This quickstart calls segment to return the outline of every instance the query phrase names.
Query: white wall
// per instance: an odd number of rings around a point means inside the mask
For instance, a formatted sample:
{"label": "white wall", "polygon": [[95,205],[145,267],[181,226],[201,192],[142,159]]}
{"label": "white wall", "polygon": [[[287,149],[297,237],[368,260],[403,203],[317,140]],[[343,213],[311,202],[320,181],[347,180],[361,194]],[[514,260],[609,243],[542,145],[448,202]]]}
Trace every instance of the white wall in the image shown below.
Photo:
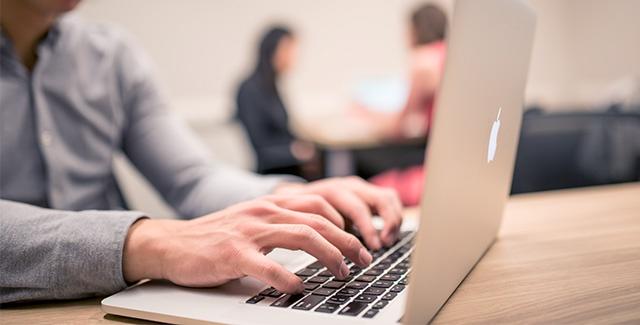
{"label": "white wall", "polygon": [[[638,81],[640,77],[640,20],[637,15],[640,11],[640,0],[531,0],[539,13],[539,20],[527,94],[529,101],[543,104],[588,106],[627,95],[630,86],[638,87]],[[635,84],[630,83],[634,77]]]}
{"label": "white wall", "polygon": [[[271,22],[283,22],[292,26],[300,36],[301,44],[300,62],[288,82],[289,94],[298,94],[293,100],[307,111],[319,111],[343,107],[348,99],[352,83],[357,79],[369,76],[404,74],[406,63],[405,25],[408,12],[417,0],[325,0],[321,1],[303,0],[220,0],[216,1],[204,0],[174,1],[166,0],[86,0],[78,11],[89,20],[113,22],[124,27],[138,39],[155,60],[161,78],[179,110],[188,110],[197,115],[205,109],[224,116],[232,105],[233,91],[238,81],[253,65],[256,41],[264,27]],[[450,1],[442,0],[445,5]]]}
{"label": "white wall", "polygon": [[[187,1],[155,0],[86,0],[79,11],[88,19],[113,22],[125,27],[143,44],[156,62],[162,79],[178,110],[190,115],[227,116],[232,106],[233,91],[239,79],[252,66],[256,40],[263,27],[270,22],[284,22],[296,28],[302,42],[301,60],[287,87],[293,107],[310,114],[339,109],[347,103],[354,81],[371,76],[400,75],[404,73],[406,64],[405,32],[407,15],[418,0],[270,0],[191,0]],[[612,81],[631,75],[640,76],[640,0],[530,0],[540,15],[527,94],[528,101],[549,104],[583,103],[597,100]],[[453,0],[440,0],[447,8]]]}

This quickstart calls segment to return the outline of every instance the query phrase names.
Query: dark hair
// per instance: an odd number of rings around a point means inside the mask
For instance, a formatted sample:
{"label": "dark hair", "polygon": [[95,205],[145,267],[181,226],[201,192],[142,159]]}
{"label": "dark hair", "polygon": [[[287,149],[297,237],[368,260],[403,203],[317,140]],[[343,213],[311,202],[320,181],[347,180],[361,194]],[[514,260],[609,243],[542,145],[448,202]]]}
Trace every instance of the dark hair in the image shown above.
{"label": "dark hair", "polygon": [[255,70],[253,74],[256,78],[257,77],[269,87],[275,88],[276,86],[277,72],[273,64],[273,59],[279,43],[285,37],[292,37],[293,33],[287,27],[281,26],[271,26],[263,35],[258,50],[258,56]]}
{"label": "dark hair", "polygon": [[432,4],[423,4],[414,10],[411,16],[411,22],[415,37],[415,45],[422,45],[437,41],[444,40],[447,28],[447,17],[443,10],[437,6]]}

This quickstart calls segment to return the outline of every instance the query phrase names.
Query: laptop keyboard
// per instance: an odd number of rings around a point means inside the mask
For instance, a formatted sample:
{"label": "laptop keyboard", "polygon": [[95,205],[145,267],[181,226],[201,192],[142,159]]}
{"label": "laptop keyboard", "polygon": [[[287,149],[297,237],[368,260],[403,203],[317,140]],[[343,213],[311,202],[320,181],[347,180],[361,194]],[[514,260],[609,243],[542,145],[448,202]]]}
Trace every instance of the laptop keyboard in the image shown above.
{"label": "laptop keyboard", "polygon": [[410,269],[410,260],[413,247],[414,231],[401,232],[397,243],[391,247],[370,252],[373,258],[371,265],[363,269],[346,259],[345,260],[351,271],[348,277],[344,279],[336,279],[320,262],[316,261],[294,273],[303,280],[305,288],[304,292],[299,294],[285,294],[272,287],[266,289],[246,301],[249,305],[268,302],[271,307],[288,308],[299,310],[351,316],[360,316],[366,318],[372,318],[402,291],[406,288]]}

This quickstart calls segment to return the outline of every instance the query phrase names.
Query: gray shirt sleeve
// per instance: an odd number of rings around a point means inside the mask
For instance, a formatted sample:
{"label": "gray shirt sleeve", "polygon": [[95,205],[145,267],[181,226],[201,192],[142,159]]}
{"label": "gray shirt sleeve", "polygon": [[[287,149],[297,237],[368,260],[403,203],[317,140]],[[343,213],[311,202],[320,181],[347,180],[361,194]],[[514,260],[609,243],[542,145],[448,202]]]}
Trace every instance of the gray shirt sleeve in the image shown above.
{"label": "gray shirt sleeve", "polygon": [[55,299],[67,299],[109,294],[127,287],[122,271],[122,259],[124,242],[129,228],[136,220],[144,217],[143,213],[128,211],[88,211],[74,212],[46,209],[0,199],[0,303],[34,300]]}
{"label": "gray shirt sleeve", "polygon": [[154,186],[182,218],[192,218],[204,215],[236,203],[270,193],[277,184],[283,181],[302,181],[294,176],[261,176],[216,162],[189,129],[167,109],[167,99],[163,97],[151,70],[150,61],[141,50],[125,38],[117,55],[118,78],[121,99],[128,120],[122,140],[123,151],[138,169]]}

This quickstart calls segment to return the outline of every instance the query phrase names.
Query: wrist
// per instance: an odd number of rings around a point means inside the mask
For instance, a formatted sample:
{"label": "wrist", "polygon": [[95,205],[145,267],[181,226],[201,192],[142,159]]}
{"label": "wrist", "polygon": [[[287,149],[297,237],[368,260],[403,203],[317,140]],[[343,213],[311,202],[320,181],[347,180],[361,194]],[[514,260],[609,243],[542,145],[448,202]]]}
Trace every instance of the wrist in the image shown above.
{"label": "wrist", "polygon": [[134,223],[130,228],[125,242],[123,256],[123,275],[125,280],[130,283],[134,283],[144,279],[162,279],[162,263],[165,252],[164,243],[169,233],[165,224],[168,222],[179,222],[171,220],[159,220],[143,219]]}

